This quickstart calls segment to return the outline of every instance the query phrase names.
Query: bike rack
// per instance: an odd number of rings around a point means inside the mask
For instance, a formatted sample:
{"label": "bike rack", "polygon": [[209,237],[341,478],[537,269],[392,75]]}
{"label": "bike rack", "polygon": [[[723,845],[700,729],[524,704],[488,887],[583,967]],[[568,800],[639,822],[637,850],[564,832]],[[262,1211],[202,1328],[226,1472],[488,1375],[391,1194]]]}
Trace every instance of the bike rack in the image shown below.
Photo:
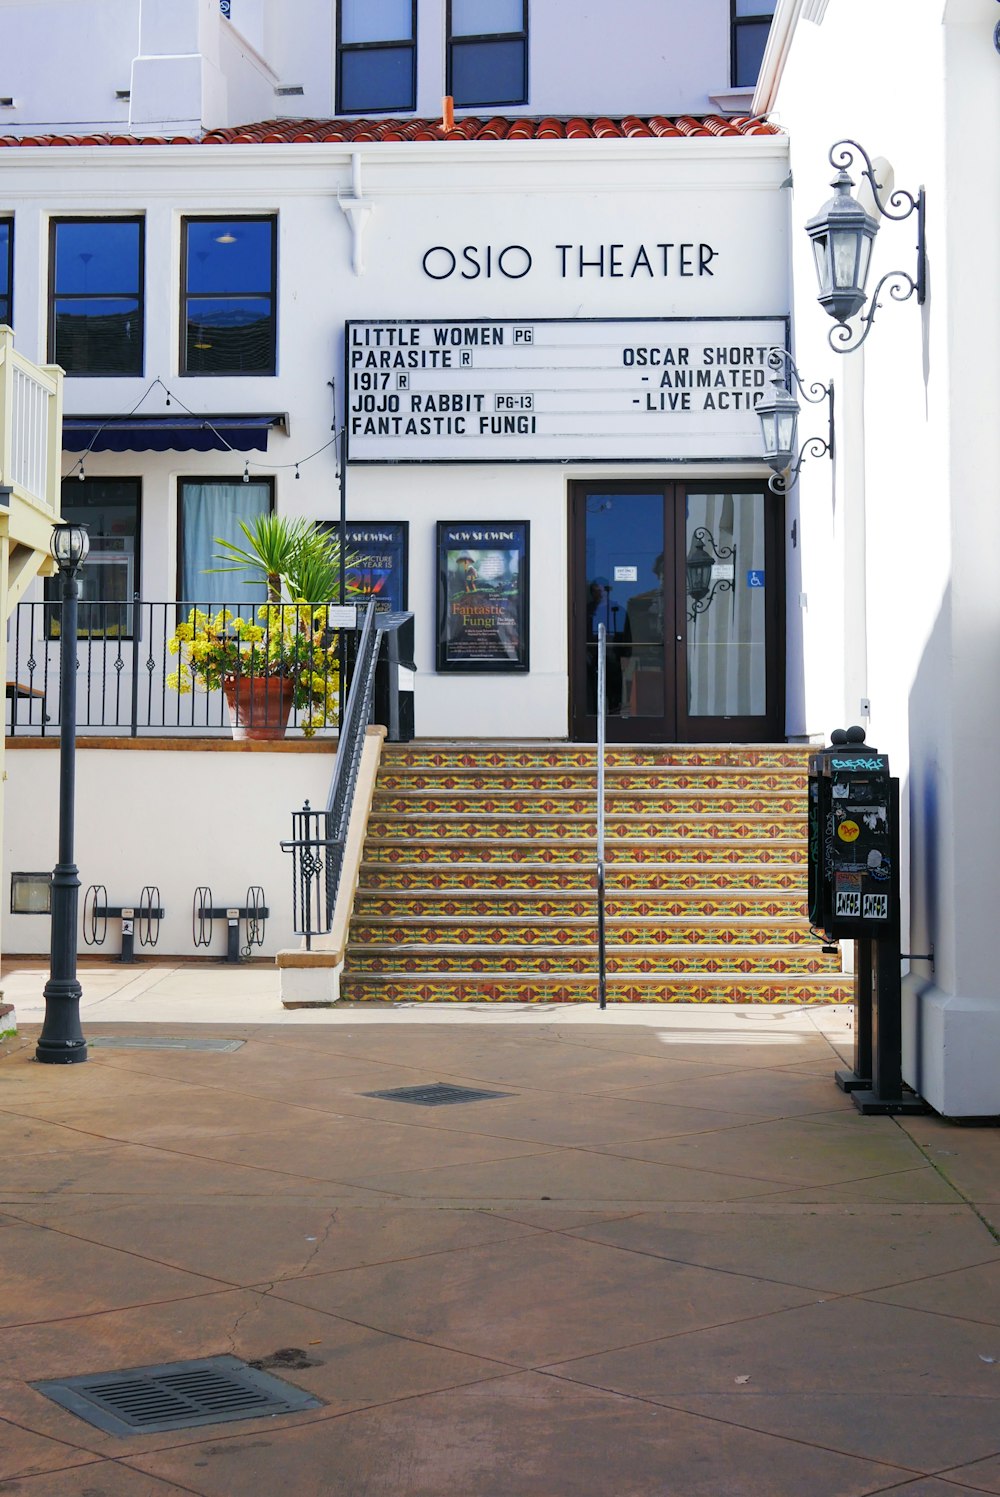
{"label": "bike rack", "polygon": [[[264,892],[261,886],[249,886],[243,906],[214,906],[210,886],[197,886],[194,895],[192,917],[193,940],[195,947],[208,947],[212,942],[214,921],[225,919],[227,927],[227,952],[223,960],[233,965],[250,954],[252,947],[263,945],[266,922],[269,912],[264,900]],[[246,945],[241,953],[239,942],[239,925],[241,920],[246,922]]]}
{"label": "bike rack", "polygon": [[166,911],[160,902],[160,892],[157,886],[144,886],[137,906],[109,906],[106,886],[96,884],[89,887],[84,898],[83,931],[85,942],[91,946],[103,946],[107,937],[108,919],[120,919],[122,928],[121,952],[117,961],[128,965],[135,962],[135,937],[137,926],[140,945],[154,947],[158,944],[161,923]]}

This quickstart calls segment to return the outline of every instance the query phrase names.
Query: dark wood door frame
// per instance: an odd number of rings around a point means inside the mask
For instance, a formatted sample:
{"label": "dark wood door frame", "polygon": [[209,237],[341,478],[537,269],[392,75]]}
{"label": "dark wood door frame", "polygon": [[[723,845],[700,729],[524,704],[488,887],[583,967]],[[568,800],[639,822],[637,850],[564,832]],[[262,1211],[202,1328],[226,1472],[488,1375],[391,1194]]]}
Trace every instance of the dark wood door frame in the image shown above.
{"label": "dark wood door frame", "polygon": [[[673,690],[664,718],[608,718],[609,742],[772,742],[784,740],[785,680],[785,628],[784,503],[768,492],[764,481],[737,481],[721,478],[683,482],[581,480],[569,485],[569,733],[573,741],[595,741],[596,720],[586,712],[586,615],[588,584],[586,572],[586,495],[593,492],[663,494],[666,543],[672,543],[673,565],[665,602],[664,674],[668,693]],[[686,587],[686,496],[706,492],[763,493],[767,582],[765,592],[767,700],[765,713],[759,716],[691,717],[687,710],[687,640],[691,625]]]}

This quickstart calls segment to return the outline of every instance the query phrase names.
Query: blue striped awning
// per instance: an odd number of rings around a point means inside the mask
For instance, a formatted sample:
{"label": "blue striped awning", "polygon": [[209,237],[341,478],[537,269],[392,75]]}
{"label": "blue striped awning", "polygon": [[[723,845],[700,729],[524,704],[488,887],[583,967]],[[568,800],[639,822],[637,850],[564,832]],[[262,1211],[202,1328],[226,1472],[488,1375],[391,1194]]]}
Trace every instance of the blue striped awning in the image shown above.
{"label": "blue striped awning", "polygon": [[63,418],[63,450],[68,452],[213,451],[266,451],[270,428],[277,426],[288,427],[284,414],[225,416],[86,417],[76,416]]}

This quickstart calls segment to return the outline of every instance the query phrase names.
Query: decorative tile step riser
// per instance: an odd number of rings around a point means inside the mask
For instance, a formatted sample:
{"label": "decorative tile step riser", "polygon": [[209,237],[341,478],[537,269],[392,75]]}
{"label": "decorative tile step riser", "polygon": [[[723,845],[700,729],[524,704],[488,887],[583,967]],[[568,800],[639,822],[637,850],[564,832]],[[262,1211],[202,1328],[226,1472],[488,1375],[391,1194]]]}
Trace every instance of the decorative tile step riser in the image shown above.
{"label": "decorative tile step riser", "polygon": [[[554,845],[531,842],[497,844],[436,842],[426,846],[417,845],[411,840],[387,841],[370,840],[365,846],[365,857],[368,862],[420,864],[515,864],[519,863],[578,864],[594,868],[595,856],[594,845],[564,842]],[[612,869],[617,863],[669,865],[677,863],[806,864],[806,853],[803,845],[786,843],[763,846],[754,841],[736,847],[721,841],[713,844],[678,841],[673,845],[652,841],[606,849],[606,862]]]}
{"label": "decorative tile step riser", "polygon": [[[532,979],[498,982],[486,979],[433,980],[391,979],[383,982],[346,976],[340,990],[345,1001],[395,1003],[432,1002],[451,1003],[598,1003],[596,980],[573,982]],[[608,1003],[802,1004],[841,1003],[853,1000],[853,984],[844,978],[816,978],[786,982],[745,979],[736,982],[675,979],[668,981],[610,981],[607,990]]]}
{"label": "decorative tile step riser", "polygon": [[[377,952],[349,946],[345,964],[346,973],[418,974],[423,973],[518,974],[583,974],[596,970],[596,949],[581,954],[571,948],[544,955],[527,947],[505,954],[504,950],[473,952],[469,950],[440,948],[413,952],[401,946]],[[742,955],[736,950],[711,952],[694,949],[675,955],[645,947],[640,950],[608,950],[607,968],[608,974],[707,974],[828,973],[840,970],[836,957],[788,948],[776,953],[762,948]]]}
{"label": "decorative tile step riser", "polygon": [[[546,773],[496,771],[491,775],[470,771],[437,774],[382,769],[379,776],[379,788],[389,793],[467,794],[480,793],[501,794],[509,792],[552,794],[560,791],[594,795],[596,788],[596,773],[550,771]],[[773,793],[790,796],[805,796],[808,777],[797,772],[745,771],[691,772],[679,769],[637,768],[633,770],[610,769],[605,780],[609,793],[675,793],[704,794],[745,792],[755,794]]]}
{"label": "decorative tile step riser", "polygon": [[[531,747],[471,748],[460,746],[428,745],[402,748],[387,745],[384,755],[387,769],[446,770],[468,769],[474,772],[495,769],[503,771],[551,768],[561,770],[576,768],[593,770],[596,764],[596,748],[588,746],[570,745]],[[618,746],[607,748],[606,765],[611,768],[669,767],[747,770],[753,768],[806,772],[808,757],[813,748],[737,746],[652,746],[632,749]]]}
{"label": "decorative tile step riser", "polygon": [[[588,918],[578,925],[567,926],[555,921],[539,921],[533,924],[505,923],[501,925],[452,923],[439,924],[416,921],[411,925],[386,922],[353,921],[351,928],[351,950],[358,946],[466,946],[486,945],[528,948],[533,946],[592,947],[597,943],[597,924]],[[623,928],[610,921],[607,930],[608,949],[641,945],[767,947],[807,946],[819,949],[807,926],[782,924],[752,928],[709,924],[701,927],[677,922]]]}
{"label": "decorative tile step riser", "polygon": [[[565,868],[540,867],[527,860],[521,866],[500,865],[486,869],[455,867],[413,866],[401,859],[398,864],[365,862],[361,867],[360,892],[401,891],[413,889],[445,891],[521,890],[558,891],[593,890],[595,881],[593,862]],[[768,893],[793,892],[804,898],[806,887],[806,868],[804,859],[799,867],[780,869],[776,865],[759,874],[747,865],[694,869],[682,864],[672,865],[668,877],[661,866],[640,867],[623,865],[608,869],[608,887],[632,894],[660,894],[666,885],[672,890],[699,890],[759,889]]]}
{"label": "decorative tile step riser", "polygon": [[[514,793],[507,796],[488,794],[376,794],[372,813],[375,818],[455,816],[476,817],[571,816],[594,820],[596,797],[594,793],[584,794],[565,792],[559,797],[543,794]],[[722,793],[714,796],[697,793],[675,796],[661,792],[617,794],[612,791],[606,799],[606,817],[719,817],[754,816],[788,818],[797,825],[802,824],[805,796],[771,795],[732,796]]]}
{"label": "decorative tile step riser", "polygon": [[[467,812],[450,820],[422,819],[375,815],[368,822],[368,836],[374,839],[402,839],[408,842],[432,839],[438,841],[485,838],[502,840],[569,839],[580,841],[596,839],[597,829],[594,817],[512,817],[493,820],[487,818],[471,820]],[[669,822],[636,816],[628,819],[609,819],[606,824],[605,839],[621,843],[636,839],[683,840],[740,840],[759,839],[769,842],[780,839],[805,839],[806,823],[801,818],[747,820],[686,817]]]}
{"label": "decorative tile step riser", "polygon": [[[572,894],[562,898],[525,895],[515,898],[481,894],[464,899],[438,894],[395,899],[366,895],[355,896],[354,929],[359,921],[399,921],[407,918],[434,922],[443,918],[460,920],[489,919],[512,921],[563,921],[567,919],[593,918],[597,894],[592,890],[583,895]],[[684,900],[664,897],[654,901],[640,894],[626,899],[605,896],[606,918],[625,921],[639,918],[679,920],[701,918],[718,921],[749,918],[801,922],[806,904],[802,897],[746,899],[705,898]]]}

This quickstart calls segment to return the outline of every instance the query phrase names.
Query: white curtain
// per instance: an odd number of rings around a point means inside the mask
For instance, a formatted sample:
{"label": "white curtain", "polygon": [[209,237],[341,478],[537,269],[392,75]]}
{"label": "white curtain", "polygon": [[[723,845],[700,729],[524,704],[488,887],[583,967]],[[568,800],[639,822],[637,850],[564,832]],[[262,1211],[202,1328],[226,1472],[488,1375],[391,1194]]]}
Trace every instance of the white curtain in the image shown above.
{"label": "white curtain", "polygon": [[181,483],[181,601],[187,604],[209,605],[215,608],[224,603],[252,603],[265,601],[266,584],[248,585],[249,573],[233,572],[214,573],[205,569],[224,564],[216,559],[220,550],[217,539],[231,541],[248,550],[248,543],[240,528],[240,520],[249,523],[271,508],[271,489],[269,483],[239,482]]}

